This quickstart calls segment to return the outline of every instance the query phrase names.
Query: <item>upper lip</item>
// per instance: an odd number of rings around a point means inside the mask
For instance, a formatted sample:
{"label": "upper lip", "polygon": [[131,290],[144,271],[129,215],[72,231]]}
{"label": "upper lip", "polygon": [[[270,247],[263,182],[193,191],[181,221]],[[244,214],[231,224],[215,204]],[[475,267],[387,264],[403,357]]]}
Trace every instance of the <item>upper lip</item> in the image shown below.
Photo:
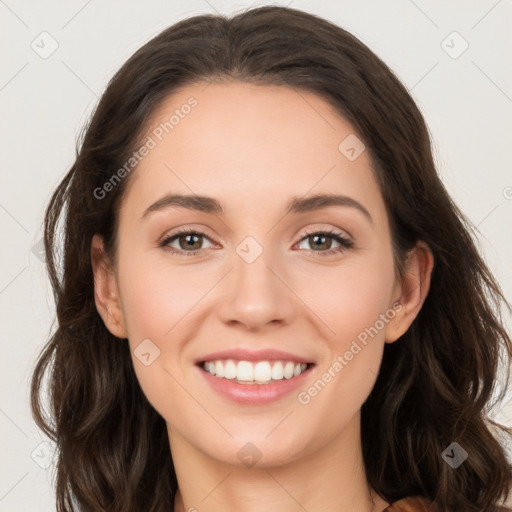
{"label": "upper lip", "polygon": [[291,361],[297,363],[312,363],[311,359],[289,352],[273,349],[263,349],[255,351],[242,348],[235,348],[211,353],[197,359],[195,364],[199,364],[208,361],[230,359],[256,362],[257,361]]}

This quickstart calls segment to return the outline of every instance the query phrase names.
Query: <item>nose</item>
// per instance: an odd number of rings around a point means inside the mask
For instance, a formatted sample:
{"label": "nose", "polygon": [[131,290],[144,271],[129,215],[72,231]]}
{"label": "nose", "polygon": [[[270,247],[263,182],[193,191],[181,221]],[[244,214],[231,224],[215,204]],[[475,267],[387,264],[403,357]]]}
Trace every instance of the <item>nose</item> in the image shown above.
{"label": "nose", "polygon": [[[257,331],[263,329],[269,324],[276,325],[289,323],[293,318],[295,307],[294,296],[287,279],[286,271],[281,268],[271,251],[264,249],[252,262],[241,250],[233,255],[233,268],[224,283],[225,288],[224,299],[220,307],[220,314],[222,321],[228,324],[239,324],[244,326],[246,330]],[[254,245],[249,247],[249,251],[256,251]]]}

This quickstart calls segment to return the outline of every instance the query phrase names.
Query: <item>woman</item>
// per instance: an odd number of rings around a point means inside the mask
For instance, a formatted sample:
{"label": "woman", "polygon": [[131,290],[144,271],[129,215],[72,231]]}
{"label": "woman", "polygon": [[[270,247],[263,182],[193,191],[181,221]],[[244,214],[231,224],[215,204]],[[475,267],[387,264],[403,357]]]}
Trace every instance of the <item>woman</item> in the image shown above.
{"label": "woman", "polygon": [[[48,267],[57,305],[58,328],[40,357],[32,381],[32,407],[37,424],[58,443],[57,498],[59,510],[160,511],[292,510],[361,512],[438,511],[495,511],[511,487],[511,466],[485,415],[496,380],[500,352],[512,357],[512,343],[493,308],[505,298],[474,246],[467,221],[448,196],[435,170],[425,121],[406,90],[383,62],[356,38],[335,25],[299,10],[270,6],[248,10],[229,19],[211,15],[191,17],[167,29],[136,52],[111,80],[86,130],[75,163],[55,192],[46,213],[45,236]],[[39,401],[42,377],[49,370],[53,421],[43,418]],[[65,230],[62,270],[56,259],[58,222],[63,218]]]}

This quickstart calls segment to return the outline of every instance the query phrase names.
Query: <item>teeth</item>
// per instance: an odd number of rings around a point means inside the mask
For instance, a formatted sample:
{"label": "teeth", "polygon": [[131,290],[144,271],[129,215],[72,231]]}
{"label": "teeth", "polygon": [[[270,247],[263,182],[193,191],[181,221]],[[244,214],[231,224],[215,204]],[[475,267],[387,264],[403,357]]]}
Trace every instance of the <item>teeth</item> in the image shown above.
{"label": "teeth", "polygon": [[299,375],[307,369],[307,363],[295,363],[291,361],[277,361],[273,362],[267,361],[261,361],[254,363],[247,361],[235,361],[230,359],[226,360],[207,361],[203,365],[203,369],[211,374],[220,378],[235,379],[240,383],[253,383],[264,384],[284,379],[290,379]]}
{"label": "teeth", "polygon": [[287,362],[284,367],[284,377],[287,379],[289,379],[293,377],[294,371],[295,366],[293,362]]}
{"label": "teeth", "polygon": [[[247,361],[239,361],[237,368],[237,379],[244,381],[254,381],[254,369],[253,364]],[[216,361],[216,366],[218,364],[222,365],[222,361]],[[219,375],[216,373],[218,377]]]}
{"label": "teeth", "polygon": [[271,366],[269,362],[265,361],[262,361],[257,363],[254,367],[254,380],[263,382],[267,382],[271,380]]}
{"label": "teeth", "polygon": [[233,360],[227,360],[224,366],[224,377],[228,379],[233,379],[237,378],[237,365],[235,364]]}
{"label": "teeth", "polygon": [[215,367],[215,375],[219,377],[224,377],[224,367],[221,361],[216,361],[215,364],[214,369]]}
{"label": "teeth", "polygon": [[283,379],[284,375],[284,369],[283,365],[281,361],[276,361],[272,367],[271,372],[271,378],[274,380],[279,380]]}

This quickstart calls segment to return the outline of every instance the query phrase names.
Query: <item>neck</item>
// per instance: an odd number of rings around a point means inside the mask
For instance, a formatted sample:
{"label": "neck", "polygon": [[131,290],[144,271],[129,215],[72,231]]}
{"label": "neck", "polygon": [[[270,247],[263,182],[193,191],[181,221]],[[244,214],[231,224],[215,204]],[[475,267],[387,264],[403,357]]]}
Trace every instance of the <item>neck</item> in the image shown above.
{"label": "neck", "polygon": [[359,421],[360,416],[356,415],[351,423],[331,442],[307,455],[284,464],[262,467],[258,465],[251,467],[229,464],[209,456],[190,444],[178,433],[168,428],[170,443],[179,489],[175,499],[175,512],[190,512],[206,510],[210,512],[233,512],[241,510],[245,512],[259,512],[263,510],[270,512],[294,512],[301,509],[310,512],[381,512],[388,504],[369,488],[364,469],[360,439]]}

